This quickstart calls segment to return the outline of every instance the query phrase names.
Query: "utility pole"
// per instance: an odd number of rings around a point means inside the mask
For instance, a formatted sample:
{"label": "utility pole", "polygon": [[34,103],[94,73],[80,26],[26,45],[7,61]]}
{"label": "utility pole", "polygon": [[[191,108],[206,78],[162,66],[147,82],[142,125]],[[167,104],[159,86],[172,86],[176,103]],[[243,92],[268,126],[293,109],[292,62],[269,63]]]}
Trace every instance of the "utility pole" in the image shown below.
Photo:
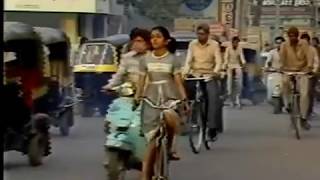
{"label": "utility pole", "polygon": [[281,0],[277,0],[275,1],[276,5],[276,21],[275,26],[276,36],[279,36],[280,35],[280,31],[281,17],[280,19],[281,11],[280,13],[281,9],[280,10],[281,6],[280,6],[282,1]]}

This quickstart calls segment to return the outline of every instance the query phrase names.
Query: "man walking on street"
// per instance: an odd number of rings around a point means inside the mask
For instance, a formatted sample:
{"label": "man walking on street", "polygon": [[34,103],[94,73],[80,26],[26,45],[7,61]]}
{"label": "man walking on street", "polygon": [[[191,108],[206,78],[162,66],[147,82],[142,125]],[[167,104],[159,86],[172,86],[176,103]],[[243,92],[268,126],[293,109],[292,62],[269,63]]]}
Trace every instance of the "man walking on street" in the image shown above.
{"label": "man walking on street", "polygon": [[[303,72],[308,73],[312,72],[314,64],[314,57],[313,57],[308,44],[305,40],[299,40],[299,30],[295,27],[291,27],[288,31],[289,40],[281,45],[280,52],[280,61],[281,65],[280,67],[282,71],[289,72]],[[310,75],[306,74],[307,75],[299,75],[299,78],[297,82],[299,93],[300,91],[300,97],[301,119],[302,127],[308,131],[311,127],[308,121],[309,110],[310,102],[310,87],[311,83],[310,79]],[[283,79],[283,83],[284,103],[287,110],[290,111],[290,101],[289,103],[290,97],[290,81],[288,76],[284,74]]]}
{"label": "man walking on street", "polygon": [[[184,75],[191,75],[194,77],[211,77],[213,76],[218,77],[221,69],[222,62],[219,44],[216,41],[209,39],[209,29],[210,29],[208,24],[202,24],[197,27],[197,33],[198,39],[190,42],[187,55],[186,62],[183,72]],[[216,140],[217,134],[217,125],[220,123],[216,121],[223,121],[218,118],[221,110],[220,106],[223,104],[220,98],[220,92],[219,83],[217,79],[210,80],[212,81],[202,83],[202,89],[205,94],[206,104],[206,117],[208,124],[209,130],[208,134],[212,141]],[[195,82],[189,82],[187,83],[189,97],[190,96],[194,95],[195,86]],[[193,96],[188,98],[193,99]]]}

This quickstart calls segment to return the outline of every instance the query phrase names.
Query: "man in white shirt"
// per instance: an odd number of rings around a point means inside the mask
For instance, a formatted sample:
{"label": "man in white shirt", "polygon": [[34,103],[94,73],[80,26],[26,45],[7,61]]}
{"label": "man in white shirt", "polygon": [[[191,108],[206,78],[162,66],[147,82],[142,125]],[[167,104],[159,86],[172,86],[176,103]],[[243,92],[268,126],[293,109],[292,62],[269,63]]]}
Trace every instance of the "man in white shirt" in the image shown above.
{"label": "man in white shirt", "polygon": [[280,57],[279,53],[280,49],[282,43],[286,41],[285,40],[283,37],[276,37],[275,40],[275,48],[271,50],[268,54],[267,59],[265,63],[265,68],[273,67],[271,68],[278,70],[280,69]]}
{"label": "man in white shirt", "polygon": [[[271,51],[267,53],[267,59],[265,63],[265,69],[270,69],[270,68],[277,71],[280,71],[280,65],[281,67],[280,60],[280,53],[279,55],[281,44],[286,41],[285,40],[283,37],[279,36],[280,37],[276,37],[274,41],[275,43],[275,48],[271,50]],[[266,83],[268,88],[267,95],[267,100],[270,100],[272,96],[273,91],[276,85],[280,85],[280,89],[282,85],[282,74],[277,73],[273,73],[269,74],[268,72]]]}

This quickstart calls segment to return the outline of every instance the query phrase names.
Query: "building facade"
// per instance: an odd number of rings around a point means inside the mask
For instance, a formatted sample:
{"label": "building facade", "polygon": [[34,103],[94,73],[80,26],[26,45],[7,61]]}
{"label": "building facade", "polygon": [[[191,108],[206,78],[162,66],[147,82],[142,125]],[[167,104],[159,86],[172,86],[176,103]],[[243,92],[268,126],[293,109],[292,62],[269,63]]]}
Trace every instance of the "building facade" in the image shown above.
{"label": "building facade", "polygon": [[79,36],[84,36],[90,38],[98,38],[108,36],[108,35],[118,33],[123,17],[123,7],[117,4],[115,0],[72,0],[68,1],[62,0],[9,0],[4,1],[5,6],[4,21],[17,21],[26,23],[35,26],[49,27],[61,29],[68,35],[73,45],[78,43]]}

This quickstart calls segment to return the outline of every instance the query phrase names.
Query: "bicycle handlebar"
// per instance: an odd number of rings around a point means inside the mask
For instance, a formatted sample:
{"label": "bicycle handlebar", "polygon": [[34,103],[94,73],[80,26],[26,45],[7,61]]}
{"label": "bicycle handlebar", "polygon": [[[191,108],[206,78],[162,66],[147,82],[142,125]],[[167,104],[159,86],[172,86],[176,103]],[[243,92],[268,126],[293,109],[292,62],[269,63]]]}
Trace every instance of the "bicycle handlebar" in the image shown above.
{"label": "bicycle handlebar", "polygon": [[311,73],[309,72],[291,72],[281,71],[281,73],[287,75],[291,76],[300,75],[307,75]]}
{"label": "bicycle handlebar", "polygon": [[[141,99],[147,103],[153,108],[155,109],[166,110],[175,108],[177,105],[183,102],[182,100],[173,99],[169,100],[165,103],[160,105],[155,105],[150,99],[146,97],[142,97]],[[169,103],[169,105],[166,105],[166,103]]]}
{"label": "bicycle handlebar", "polygon": [[281,73],[281,71],[277,69],[273,68],[262,68],[263,71],[269,73],[267,72],[272,73]]}
{"label": "bicycle handlebar", "polygon": [[193,77],[191,78],[185,78],[186,81],[203,81],[201,80],[208,81],[209,81],[213,78],[211,77]]}

